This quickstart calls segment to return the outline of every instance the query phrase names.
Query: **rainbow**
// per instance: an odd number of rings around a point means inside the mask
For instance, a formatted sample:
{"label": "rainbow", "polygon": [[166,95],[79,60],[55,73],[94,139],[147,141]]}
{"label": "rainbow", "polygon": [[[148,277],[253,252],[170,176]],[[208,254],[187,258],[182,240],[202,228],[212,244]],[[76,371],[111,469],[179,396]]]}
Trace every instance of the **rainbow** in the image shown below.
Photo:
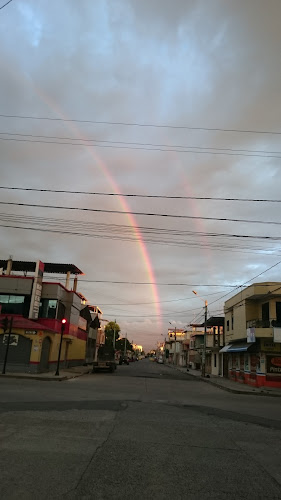
{"label": "rainbow", "polygon": [[[152,293],[153,301],[155,304],[155,308],[158,318],[158,325],[162,327],[162,313],[159,301],[159,295],[152,263],[145,243],[135,217],[131,214],[125,214],[133,230],[134,235],[138,243],[138,247],[145,267],[148,280],[151,283],[150,288]],[[130,208],[128,203],[121,193],[118,185],[114,178],[109,171],[105,164],[98,155],[93,145],[87,145],[87,149],[89,153],[93,158],[97,164],[98,167],[105,177],[112,189],[117,194],[120,205],[125,212],[130,212]],[[45,95],[43,91],[37,87],[32,83],[35,91],[42,101],[61,118],[67,120],[68,118],[59,108],[57,104],[53,102],[49,96]],[[86,140],[87,138],[82,136],[78,127],[72,122],[66,122],[68,128],[76,134],[82,140]]]}

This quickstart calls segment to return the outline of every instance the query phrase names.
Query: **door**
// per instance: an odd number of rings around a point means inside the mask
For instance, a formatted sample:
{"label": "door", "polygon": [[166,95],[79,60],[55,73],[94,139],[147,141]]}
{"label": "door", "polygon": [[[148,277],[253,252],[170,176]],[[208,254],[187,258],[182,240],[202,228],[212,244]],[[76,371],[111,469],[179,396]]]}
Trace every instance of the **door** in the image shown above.
{"label": "door", "polygon": [[45,337],[42,344],[41,355],[40,361],[39,368],[41,372],[45,372],[49,370],[49,358],[51,343],[51,341],[49,337]]}

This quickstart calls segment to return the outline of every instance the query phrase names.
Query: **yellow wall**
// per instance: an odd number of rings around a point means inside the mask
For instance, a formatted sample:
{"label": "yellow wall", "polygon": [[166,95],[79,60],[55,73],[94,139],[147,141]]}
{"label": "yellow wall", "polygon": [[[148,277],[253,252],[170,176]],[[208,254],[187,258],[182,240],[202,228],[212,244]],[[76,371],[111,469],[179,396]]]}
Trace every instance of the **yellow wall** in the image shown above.
{"label": "yellow wall", "polygon": [[[52,332],[38,331],[36,335],[29,335],[25,333],[25,329],[13,328],[13,333],[30,339],[32,342],[31,352],[30,357],[30,361],[34,363],[39,363],[41,358],[41,354],[42,344],[45,337],[49,337],[51,341],[50,353],[49,358],[49,362],[53,362],[57,361],[59,349],[60,339],[60,335],[58,332],[57,334]],[[63,337],[62,347],[61,352],[60,360],[65,361],[66,346],[67,344],[66,339],[73,341],[69,345],[67,353],[67,361],[76,360],[81,360],[85,359],[86,349],[86,341],[72,336],[67,335]],[[0,328],[0,333],[4,331]]]}

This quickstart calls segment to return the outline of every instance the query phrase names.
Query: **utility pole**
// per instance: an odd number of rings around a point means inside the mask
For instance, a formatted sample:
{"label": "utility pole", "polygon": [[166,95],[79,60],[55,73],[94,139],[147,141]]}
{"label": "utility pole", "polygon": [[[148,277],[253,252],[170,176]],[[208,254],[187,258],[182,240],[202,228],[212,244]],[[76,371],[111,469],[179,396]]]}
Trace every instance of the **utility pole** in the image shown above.
{"label": "utility pole", "polygon": [[126,356],[127,348],[127,331],[125,335],[124,351],[124,358]]}
{"label": "utility pole", "polygon": [[175,347],[174,360],[174,364],[176,364],[176,349],[177,343],[176,345],[177,340],[176,329],[176,325],[175,327],[175,331],[174,335],[175,339]]}
{"label": "utility pole", "polygon": [[205,302],[205,311],[204,330],[204,340],[202,358],[202,377],[205,377],[206,371],[206,348],[207,330],[207,309],[208,303],[206,299]]}
{"label": "utility pole", "polygon": [[115,351],[116,337],[116,320],[115,318],[114,328],[114,332],[113,343],[113,347]]}
{"label": "utility pole", "polygon": [[[207,310],[208,302],[209,301],[205,300],[205,311],[204,330],[204,339],[202,356],[201,371],[201,376],[204,377],[205,377],[206,371],[206,349],[207,329]],[[196,295],[203,300],[198,294],[195,290],[191,291]]]}
{"label": "utility pole", "polygon": [[57,363],[57,366],[55,376],[59,376],[59,368],[61,353],[62,344],[64,329],[65,329],[66,319],[62,319],[61,322],[61,332],[59,348]]}
{"label": "utility pole", "polygon": [[[2,375],[6,373],[6,366],[7,362],[8,354],[10,343],[10,338],[12,330],[13,318],[12,316],[10,319],[8,337],[7,342],[5,355],[3,367],[2,371]],[[6,317],[3,321],[3,333],[4,331],[4,334],[8,327],[8,318]]]}

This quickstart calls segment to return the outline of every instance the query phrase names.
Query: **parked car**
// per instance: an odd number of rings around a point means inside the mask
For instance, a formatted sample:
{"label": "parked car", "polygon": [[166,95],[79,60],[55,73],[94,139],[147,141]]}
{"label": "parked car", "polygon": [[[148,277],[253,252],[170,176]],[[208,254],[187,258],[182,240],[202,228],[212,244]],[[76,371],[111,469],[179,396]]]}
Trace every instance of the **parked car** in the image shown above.
{"label": "parked car", "polygon": [[164,362],[163,357],[161,354],[159,357],[158,355],[157,361],[158,363],[163,364]]}

